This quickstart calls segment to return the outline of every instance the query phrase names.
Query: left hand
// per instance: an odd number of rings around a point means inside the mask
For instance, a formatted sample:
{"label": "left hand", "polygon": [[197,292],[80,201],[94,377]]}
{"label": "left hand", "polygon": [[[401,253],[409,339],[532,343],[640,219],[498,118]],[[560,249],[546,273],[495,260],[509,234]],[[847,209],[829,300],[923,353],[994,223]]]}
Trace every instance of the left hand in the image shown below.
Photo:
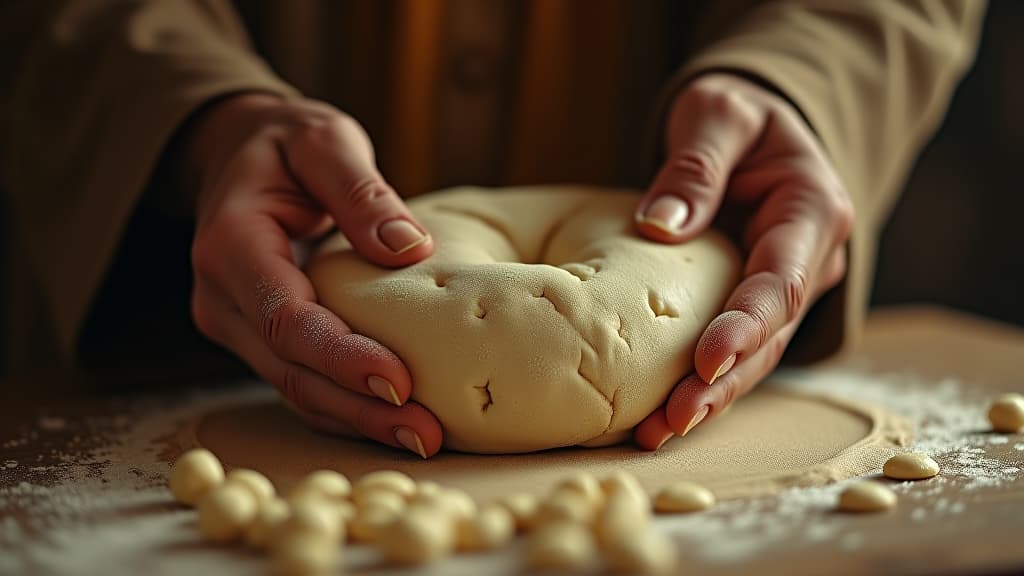
{"label": "left hand", "polygon": [[642,448],[655,450],[674,435],[682,435],[727,407],[732,401],[746,393],[775,368],[808,308],[825,292],[838,284],[846,272],[846,242],[852,229],[854,216],[851,200],[817,138],[793,106],[777,94],[739,76],[719,72],[698,77],[678,94],[670,111],[665,135],[666,161],[636,210],[639,233],[653,240],[668,243],[684,242],[701,234],[714,220],[739,242],[746,259],[741,281],[727,300],[723,312],[713,320],[701,336],[695,352],[695,373],[682,379],[664,405],[647,417],[634,431],[635,440]]}

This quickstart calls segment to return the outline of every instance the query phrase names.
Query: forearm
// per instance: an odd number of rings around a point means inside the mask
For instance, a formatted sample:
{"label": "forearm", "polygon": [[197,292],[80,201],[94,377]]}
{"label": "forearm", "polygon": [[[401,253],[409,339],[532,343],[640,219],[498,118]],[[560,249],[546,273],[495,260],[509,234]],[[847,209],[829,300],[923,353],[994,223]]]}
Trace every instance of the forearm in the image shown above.
{"label": "forearm", "polygon": [[35,270],[57,328],[59,342],[70,351],[81,319],[119,240],[123,227],[173,135],[193,112],[205,102],[228,93],[251,90],[290,94],[294,91],[275,76],[250,49],[243,30],[228,2],[215,0],[152,0],[148,2],[71,1],[42,3],[26,2],[7,7],[2,25],[7,38],[18,38],[22,44],[11,49],[22,53],[9,74],[19,78],[4,98],[9,104],[4,124],[3,170],[4,186],[12,195],[22,245],[33,262],[52,262]]}
{"label": "forearm", "polygon": [[745,13],[729,30],[709,43],[675,78],[673,89],[708,71],[731,71],[756,79],[784,96],[798,109],[816,133],[854,203],[856,214],[855,229],[849,245],[849,272],[842,285],[825,296],[801,331],[815,334],[798,340],[795,352],[804,359],[818,359],[855,340],[866,307],[877,234],[917,154],[938,127],[956,85],[973,59],[985,4],[981,1],[889,1],[827,2],[811,0],[783,0],[763,3]]}

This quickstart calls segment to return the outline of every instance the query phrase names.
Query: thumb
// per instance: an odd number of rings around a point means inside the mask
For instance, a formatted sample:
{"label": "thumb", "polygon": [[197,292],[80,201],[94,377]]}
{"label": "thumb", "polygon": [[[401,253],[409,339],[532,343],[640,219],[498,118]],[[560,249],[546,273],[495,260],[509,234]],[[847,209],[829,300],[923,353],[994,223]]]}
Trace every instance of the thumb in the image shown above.
{"label": "thumb", "polygon": [[649,239],[669,243],[683,242],[697,236],[709,226],[719,208],[731,174],[760,132],[763,121],[757,108],[738,95],[720,88],[697,83],[680,95],[672,109],[666,132],[667,159],[638,206],[635,215],[638,231]]}
{"label": "thumb", "polygon": [[284,150],[289,166],[300,183],[333,217],[338,227],[359,254],[376,264],[395,267],[412,264],[429,256],[433,250],[432,240],[427,230],[418,222],[392,187],[386,183],[375,166],[373,150],[368,136],[356,121],[344,115],[339,115],[330,121],[305,128],[284,143]]}

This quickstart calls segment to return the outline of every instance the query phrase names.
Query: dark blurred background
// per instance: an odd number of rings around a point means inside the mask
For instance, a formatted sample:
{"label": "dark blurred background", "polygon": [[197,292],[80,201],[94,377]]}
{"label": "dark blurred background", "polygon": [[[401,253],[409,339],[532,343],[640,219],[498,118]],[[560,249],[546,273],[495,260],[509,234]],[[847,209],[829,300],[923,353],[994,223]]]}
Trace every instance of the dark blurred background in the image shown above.
{"label": "dark blurred background", "polygon": [[[252,0],[242,3],[246,20],[257,30],[274,29],[266,23],[284,19],[289,26],[311,28],[303,43],[265,33],[253,37],[257,48],[275,47],[272,65],[307,94],[330,100],[362,121],[374,139],[384,174],[402,191],[417,191],[464,183],[491,185],[567,181],[639,185],[648,166],[638,143],[646,138],[653,97],[677,63],[675,22],[686,21],[685,2],[601,2],[612,8],[592,11],[593,22],[574,22],[573,34],[592,36],[593,43],[620,33],[622,19],[650,23],[651,33],[625,39],[626,52],[597,64],[587,54],[569,53],[561,63],[551,64],[548,53],[519,53],[516,38],[488,37],[488,18],[519,20],[525,33],[548,34],[557,42],[559,30],[550,30],[553,2],[504,2],[504,11],[474,12],[474,0],[451,0],[465,15],[450,22],[450,39],[434,55],[418,53],[414,44],[402,55],[402,42],[380,41],[390,19],[432,18],[430,13],[396,13],[395,3]],[[1019,179],[1024,158],[1024,75],[1020,74],[1024,50],[1024,1],[994,0],[990,6],[977,62],[958,91],[944,126],[919,160],[882,239],[873,304],[938,303],[1024,326],[1023,187]],[[423,79],[440,103],[432,107],[407,93],[419,87],[395,86],[387,67],[422,65],[438,74]],[[579,71],[578,103],[552,102],[525,87],[575,81],[560,77],[560,70]],[[616,92],[601,89],[602,67],[617,67],[633,80]],[[6,206],[0,206],[0,262],[10,262]],[[580,128],[594,125],[595,117],[615,128],[580,136]],[[6,298],[8,266],[0,267],[0,298]],[[432,133],[429,118],[443,118],[446,131]],[[342,29],[326,28],[324,22],[344,22]],[[506,157],[500,166],[481,159]],[[452,141],[474,145],[448,146]]]}

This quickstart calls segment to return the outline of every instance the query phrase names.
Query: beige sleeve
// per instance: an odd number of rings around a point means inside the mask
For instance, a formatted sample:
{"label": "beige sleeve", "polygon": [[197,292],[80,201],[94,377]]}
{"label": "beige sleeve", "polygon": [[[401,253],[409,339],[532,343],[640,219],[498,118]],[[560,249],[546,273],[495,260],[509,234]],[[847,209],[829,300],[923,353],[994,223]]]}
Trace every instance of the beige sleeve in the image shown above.
{"label": "beige sleeve", "polygon": [[856,226],[849,245],[849,272],[842,285],[825,296],[806,319],[788,354],[792,361],[809,361],[822,358],[856,341],[864,318],[872,282],[877,236],[919,152],[940,124],[955,88],[973,60],[986,5],[983,0],[858,0],[849,2],[822,0],[782,0],[760,3],[736,18],[727,32],[717,36],[677,74],[673,86],[677,87],[695,75],[714,70],[738,71],[773,87],[797,106],[821,140],[851,196],[856,210]]}
{"label": "beige sleeve", "polygon": [[66,0],[6,3],[0,10],[0,47],[4,77],[18,79],[0,90],[0,170],[3,188],[10,196],[17,243],[54,325],[57,342],[65,355],[72,352],[79,326],[117,246],[121,233],[163,150],[179,126],[205,101],[234,92],[257,90],[289,95],[295,90],[279,79],[251,49],[243,26],[227,0],[149,0],[144,2],[105,0]]}

